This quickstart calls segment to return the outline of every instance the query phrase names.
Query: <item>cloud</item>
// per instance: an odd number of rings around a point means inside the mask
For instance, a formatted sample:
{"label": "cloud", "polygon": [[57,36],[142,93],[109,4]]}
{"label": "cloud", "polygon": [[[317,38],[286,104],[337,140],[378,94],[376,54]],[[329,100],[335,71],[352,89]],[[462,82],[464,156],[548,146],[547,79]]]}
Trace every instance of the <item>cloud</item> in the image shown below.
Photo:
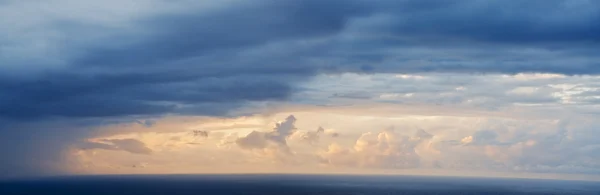
{"label": "cloud", "polygon": [[369,132],[362,134],[356,141],[353,149],[345,149],[336,144],[330,145],[328,149],[319,155],[324,163],[336,166],[349,166],[373,168],[399,169],[412,168],[416,168],[420,167],[420,158],[415,150],[418,145],[431,139],[433,136],[423,130],[417,131],[415,135],[411,137],[396,134],[393,129],[389,128],[376,134]]}
{"label": "cloud", "polygon": [[[596,2],[564,1],[535,1],[506,3],[502,1],[481,2],[475,1],[451,2],[440,3],[436,1],[427,1],[415,2],[408,1],[391,4],[397,4],[387,9],[389,14],[389,21],[392,25],[387,29],[391,32],[416,36],[433,38],[440,37],[450,37],[460,40],[473,40],[485,42],[520,43],[535,43],[593,41],[598,40],[598,36],[590,33],[597,32],[598,28],[587,28],[585,24],[598,20],[598,12],[585,6],[599,6]],[[389,13],[395,9],[405,9],[405,12]],[[570,15],[566,13],[576,10],[582,13]],[[408,18],[410,13],[413,20],[407,21],[399,18]],[[556,29],[560,26],[568,26],[572,29]],[[565,18],[553,18],[561,15]],[[575,23],[565,23],[570,21],[578,21]],[[468,20],[467,24],[461,23]],[[542,17],[545,11],[546,17]]]}
{"label": "cloud", "polygon": [[134,139],[106,139],[101,141],[112,143],[118,149],[133,153],[140,154],[151,154],[152,150],[149,148],[142,142],[138,140]]}
{"label": "cloud", "polygon": [[135,122],[146,127],[152,127],[155,123],[155,121],[150,120],[147,120],[143,121],[137,121]]}
{"label": "cloud", "polygon": [[497,144],[497,139],[496,141],[497,136],[498,136],[496,132],[487,130],[482,130],[475,132],[475,134],[468,136],[459,141],[463,144],[469,145],[478,144],[488,145]]}
{"label": "cloud", "polygon": [[256,131],[252,131],[252,132],[245,136],[246,137],[238,138],[235,142],[236,144],[242,148],[251,149],[260,149],[264,148],[268,146],[267,136],[266,133]]}
{"label": "cloud", "polygon": [[325,129],[321,127],[320,127],[315,131],[296,131],[294,135],[296,139],[298,139],[303,142],[313,145],[318,143],[321,135],[324,134],[325,134]]}
{"label": "cloud", "polygon": [[[389,104],[431,105],[457,107],[454,111],[462,111],[473,109],[488,111],[514,109],[546,115],[550,115],[567,112],[584,113],[592,113],[590,105],[597,105],[596,99],[598,88],[594,83],[598,82],[598,76],[579,76],[528,74],[523,73],[515,75],[479,74],[422,73],[409,75],[381,74],[364,75],[354,74],[330,75],[317,77],[307,85],[316,89],[294,95],[293,100],[308,97],[311,103],[317,101],[331,105],[356,104],[374,104],[374,102]],[[331,96],[337,94],[355,93],[357,89],[362,89],[360,93],[368,99],[351,99],[339,96]],[[562,106],[569,106],[570,109],[557,109]],[[405,79],[409,77],[419,77],[419,79]]]}
{"label": "cloud", "polygon": [[296,122],[296,118],[292,115],[290,115],[283,122],[277,123],[273,130],[267,132],[253,131],[244,137],[238,138],[235,143],[242,148],[247,149],[263,149],[273,145],[278,148],[288,151],[287,138],[290,136],[297,130],[294,124]]}
{"label": "cloud", "polygon": [[587,124],[573,125],[566,121],[554,122],[536,122],[538,126],[527,125],[525,121],[514,123],[505,121],[506,125],[502,125],[500,129],[490,130],[479,130],[459,141],[455,140],[438,141],[432,142],[433,149],[439,152],[432,157],[444,168],[467,170],[487,170],[515,172],[568,173],[585,173],[594,174],[598,173],[599,164],[593,163],[597,157],[583,148],[593,148],[594,142],[598,137],[590,134],[585,138],[572,136],[572,132],[579,132],[580,135],[587,131]]}
{"label": "cloud", "polygon": [[77,148],[83,150],[103,149],[106,150],[116,150],[118,149],[117,146],[110,144],[95,142],[83,142],[78,144],[77,143]]}
{"label": "cloud", "polygon": [[[318,153],[321,163],[337,167],[361,167],[381,169],[436,169],[470,171],[486,171],[544,173],[583,173],[595,174],[599,172],[600,164],[594,162],[598,159],[595,141],[599,137],[588,134],[587,138],[574,136],[575,134],[584,135],[590,124],[581,120],[578,125],[565,121],[545,121],[509,119],[503,119],[496,121],[490,119],[470,134],[465,135],[463,131],[453,132],[448,129],[443,130],[434,135],[420,129],[411,136],[403,135],[397,131],[386,130],[375,133],[370,132],[364,133],[350,146],[337,143],[330,144],[328,148]],[[463,135],[457,140],[451,139],[458,132]]]}
{"label": "cloud", "polygon": [[104,149],[102,150],[119,150],[128,152],[136,154],[144,154],[148,155],[153,153],[152,149],[148,148],[145,143],[135,139],[103,139],[98,142],[83,142],[76,145],[76,148],[83,150]]}
{"label": "cloud", "polygon": [[[0,119],[12,123],[43,123],[48,120],[74,121],[91,120],[76,128],[35,128],[31,131],[53,131],[49,133],[30,133],[68,135],[61,141],[75,143],[88,137],[86,129],[118,118],[122,120],[173,115],[237,116],[239,110],[255,103],[293,100],[293,96],[310,90],[300,85],[318,75],[350,73],[370,74],[387,73],[528,73],[535,72],[565,74],[599,74],[597,53],[600,29],[596,24],[600,19],[599,4],[594,1],[563,0],[515,2],[499,1],[431,1],[301,0],[278,2],[259,0],[251,3],[234,0],[211,2],[180,1],[167,3],[159,0],[122,2],[112,0],[83,3],[70,0],[53,0],[41,4],[22,1],[8,1],[0,4],[0,26],[8,27],[0,33]],[[580,88],[558,91],[556,97],[538,97],[558,89],[547,87],[534,93],[510,95],[523,103],[547,103],[557,101],[587,103],[598,102],[591,92],[572,94],[573,90],[585,90]],[[467,90],[475,99],[448,93],[441,100],[417,94],[406,96],[417,87],[384,97],[410,97],[438,104],[466,102],[495,109],[507,102],[490,102],[494,93],[487,90],[480,96]],[[35,137],[26,144],[18,144],[25,155],[37,156],[30,148],[44,148],[44,136],[31,136],[26,133],[15,133],[8,127],[0,127],[3,142],[25,137]],[[285,145],[285,136],[257,132],[254,138]],[[369,100],[375,97],[354,92],[335,95],[355,100]],[[262,143],[248,140],[248,146]],[[431,86],[418,85],[422,90]]]}
{"label": "cloud", "polygon": [[[290,171],[301,169],[316,170],[320,166],[324,172],[343,169],[361,171],[394,171],[398,169],[410,169],[418,171],[427,171],[432,169],[447,170],[454,170],[466,173],[481,171],[495,171],[507,173],[550,173],[571,174],[576,173],[593,174],[600,173],[600,166],[597,153],[599,137],[594,134],[596,124],[593,117],[576,118],[568,120],[530,119],[509,118],[489,116],[416,116],[411,113],[388,118],[353,115],[324,113],[320,112],[302,112],[291,117],[286,113],[278,114],[277,118],[287,116],[286,120],[277,123],[271,131],[253,131],[240,137],[241,132],[231,131],[227,134],[213,135],[194,145],[188,145],[189,140],[196,138],[188,131],[155,133],[162,123],[159,119],[156,124],[145,132],[127,133],[94,138],[95,142],[80,145],[80,149],[97,150],[110,150],[106,152],[82,153],[84,162],[92,162],[99,166],[129,166],[141,162],[153,164],[151,171],[169,170],[175,168],[195,170],[200,167],[240,167],[247,164],[259,167],[284,167]],[[152,156],[144,155],[129,155],[137,149],[132,149],[128,152],[110,152],[122,150],[111,141],[133,139],[152,146]],[[345,136],[332,139],[325,139],[324,135],[332,130],[292,130],[297,128],[318,127],[325,124],[343,130]],[[320,135],[314,144],[309,145],[302,139],[305,133]],[[375,132],[363,129],[376,128],[390,124],[401,127],[394,130],[390,128]],[[257,121],[247,117],[247,121]],[[139,128],[138,124],[129,128]],[[86,168],[93,171],[98,168]],[[195,158],[187,160],[191,155]],[[287,135],[281,137],[275,135]]]}
{"label": "cloud", "polygon": [[[45,44],[48,49],[34,50],[30,53],[0,56],[0,62],[7,65],[0,81],[2,100],[12,104],[0,104],[0,115],[6,117],[25,118],[55,116],[80,117],[95,117],[186,113],[225,115],[229,110],[240,107],[245,101],[284,100],[292,94],[297,83],[321,72],[341,73],[346,72],[494,72],[498,73],[547,72],[570,74],[596,74],[597,56],[592,54],[597,48],[599,29],[592,26],[600,19],[598,10],[589,8],[599,5],[592,1],[513,2],[497,1],[486,2],[470,1],[453,2],[381,1],[292,1],[281,2],[261,1],[252,4],[227,2],[221,4],[181,2],[166,6],[160,1],[150,1],[136,4],[140,9],[132,9],[133,4],[117,8],[108,3],[72,4],[66,0],[59,0],[55,6],[66,5],[70,8],[102,13],[114,12],[126,17],[100,17],[77,11],[77,17],[47,11],[35,12],[40,6],[28,7],[29,3],[16,1],[3,5],[6,10],[32,9],[31,22],[16,26],[7,34],[9,44],[3,47],[7,52],[18,46],[34,48],[31,40]],[[29,56],[45,56],[34,64],[41,64],[42,68],[31,65]],[[44,55],[50,47],[61,51],[56,55]],[[365,98],[359,94],[342,96],[354,98]],[[65,37],[69,37],[69,44],[63,44]],[[11,16],[18,13],[12,11],[5,13]],[[328,12],[313,12],[325,8]],[[55,36],[41,36],[50,32]],[[25,77],[15,77],[17,72]],[[129,26],[117,29],[113,26]],[[197,106],[203,109],[188,109]],[[17,71],[11,67],[22,67]]]}
{"label": "cloud", "polygon": [[198,130],[194,130],[193,133],[194,137],[198,136],[203,137],[207,137],[209,136],[209,132],[207,131]]}

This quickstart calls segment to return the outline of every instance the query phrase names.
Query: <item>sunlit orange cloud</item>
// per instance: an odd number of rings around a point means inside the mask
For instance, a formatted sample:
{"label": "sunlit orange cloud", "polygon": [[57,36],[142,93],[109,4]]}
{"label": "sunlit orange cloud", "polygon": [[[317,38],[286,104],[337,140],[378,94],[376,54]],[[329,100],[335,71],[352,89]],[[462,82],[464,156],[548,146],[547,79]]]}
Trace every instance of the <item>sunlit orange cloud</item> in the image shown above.
{"label": "sunlit orange cloud", "polygon": [[[494,163],[504,163],[509,166],[513,161],[526,155],[522,152],[537,152],[536,139],[542,139],[544,135],[552,136],[560,124],[556,121],[532,115],[526,120],[500,112],[464,111],[454,112],[446,107],[425,107],[418,112],[417,106],[386,106],[382,103],[370,106],[318,107],[306,107],[288,106],[291,111],[242,117],[230,119],[199,117],[166,117],[158,119],[150,126],[136,123],[105,126],[97,129],[97,136],[88,138],[90,142],[130,139],[138,140],[153,152],[149,154],[139,154],[117,149],[72,149],[71,156],[76,165],[71,171],[78,174],[179,173],[259,173],[264,172],[299,173],[382,173],[391,166],[398,166],[391,172],[418,174],[428,174],[430,169],[447,174],[509,170],[507,174],[513,174],[510,167],[495,167]],[[251,149],[242,148],[237,142],[252,132],[276,132],[275,124],[284,122],[285,117],[292,115],[298,120],[294,122],[295,132],[286,138],[286,145],[272,144]],[[487,129],[499,132],[492,137],[483,137],[477,132]],[[532,137],[522,141],[518,138],[520,131],[526,128]],[[401,165],[386,164],[386,159],[406,163]],[[206,136],[194,134],[196,129],[206,131]],[[426,141],[418,137],[426,134],[432,135]],[[324,128],[323,134],[318,134],[319,127]],[[436,109],[449,111],[432,112]]]}

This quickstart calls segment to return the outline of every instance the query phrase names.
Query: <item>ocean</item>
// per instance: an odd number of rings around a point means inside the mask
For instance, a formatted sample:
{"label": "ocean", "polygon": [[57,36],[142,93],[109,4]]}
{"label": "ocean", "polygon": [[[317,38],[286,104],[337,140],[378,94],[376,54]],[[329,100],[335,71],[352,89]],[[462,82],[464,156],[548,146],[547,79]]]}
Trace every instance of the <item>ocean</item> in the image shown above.
{"label": "ocean", "polygon": [[268,195],[391,195],[396,194],[400,195],[409,194],[419,195],[434,194],[462,195],[481,194],[489,195],[512,194],[600,194],[600,183],[588,181],[574,181],[527,179],[504,179],[418,176],[376,176],[354,175],[283,175],[273,174],[269,175],[253,174],[246,175],[123,175],[101,176],[65,176],[0,182],[0,195],[124,195]]}

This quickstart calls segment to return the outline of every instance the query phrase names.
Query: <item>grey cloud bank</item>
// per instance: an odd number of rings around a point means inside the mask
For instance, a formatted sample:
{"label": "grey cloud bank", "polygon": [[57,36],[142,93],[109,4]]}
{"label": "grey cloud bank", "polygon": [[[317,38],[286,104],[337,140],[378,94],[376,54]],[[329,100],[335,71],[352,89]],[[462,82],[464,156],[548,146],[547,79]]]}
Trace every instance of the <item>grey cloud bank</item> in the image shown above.
{"label": "grey cloud bank", "polygon": [[[106,3],[104,9],[98,8],[98,12],[109,15],[101,20],[77,11],[89,7],[67,1],[57,1],[56,7],[62,6],[79,17],[62,18],[65,13],[37,13],[49,17],[41,19],[35,12],[42,8],[27,2],[11,1],[3,5],[4,9],[17,9],[34,12],[23,18],[36,21],[17,25],[11,20],[4,19],[0,22],[11,29],[5,32],[0,59],[2,72],[0,115],[13,118],[54,116],[91,117],[187,113],[183,107],[206,103],[238,103],[246,101],[282,100],[294,93],[294,84],[320,72],[492,72],[514,73],[523,72],[548,72],[568,74],[595,74],[599,72],[597,51],[600,38],[600,29],[596,23],[600,22],[599,4],[593,1],[370,1],[258,1],[247,3],[226,1],[212,9],[199,9],[207,4],[177,1],[161,9],[162,1],[149,1],[140,5],[141,14],[131,10],[138,5],[125,4],[124,8]],[[228,110],[209,107],[195,110],[198,114],[223,115]],[[56,55],[49,55],[40,61],[34,61],[37,56],[50,54],[49,50],[57,51]],[[41,51],[35,49],[41,45],[50,49]],[[3,18],[14,16],[8,11]],[[15,53],[18,47],[24,52]]]}

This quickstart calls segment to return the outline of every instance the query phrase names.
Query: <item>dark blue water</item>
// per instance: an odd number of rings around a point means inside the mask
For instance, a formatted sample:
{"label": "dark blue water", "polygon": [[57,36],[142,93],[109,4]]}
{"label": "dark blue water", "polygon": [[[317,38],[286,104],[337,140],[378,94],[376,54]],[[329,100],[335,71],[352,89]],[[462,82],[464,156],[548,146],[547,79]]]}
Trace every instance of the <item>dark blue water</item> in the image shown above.
{"label": "dark blue water", "polygon": [[54,194],[69,195],[73,194],[90,195],[132,195],[136,194],[145,195],[276,195],[335,195],[339,194],[352,195],[433,194],[465,195],[476,194],[600,194],[600,182],[545,180],[519,179],[498,179],[476,178],[405,176],[373,176],[325,175],[145,175],[143,176],[78,176],[60,177],[0,182],[0,195],[26,194],[37,195]]}

